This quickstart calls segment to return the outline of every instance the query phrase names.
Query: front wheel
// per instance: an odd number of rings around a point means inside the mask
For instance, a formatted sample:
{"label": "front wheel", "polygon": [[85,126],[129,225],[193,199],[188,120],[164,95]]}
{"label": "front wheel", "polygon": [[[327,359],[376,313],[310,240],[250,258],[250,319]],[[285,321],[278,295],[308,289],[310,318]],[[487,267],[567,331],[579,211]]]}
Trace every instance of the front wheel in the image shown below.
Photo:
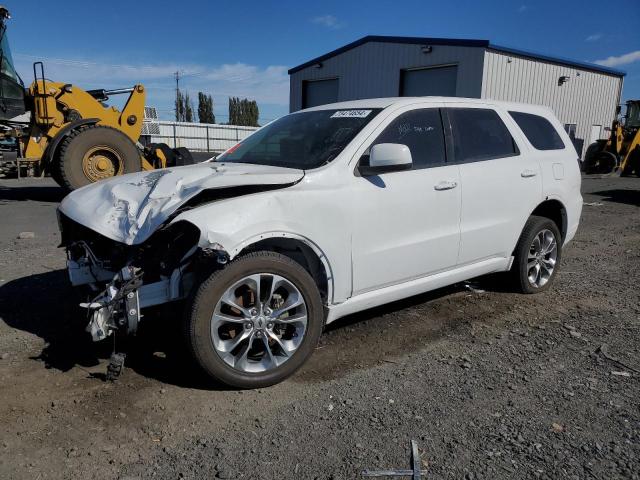
{"label": "front wheel", "polygon": [[512,274],[517,288],[520,292],[529,294],[542,292],[548,288],[557,273],[561,257],[562,245],[562,240],[560,232],[555,222],[547,218],[532,215],[526,223],[515,250],[514,262],[512,268]]}
{"label": "front wheel", "polygon": [[238,259],[212,274],[198,289],[192,300],[190,312],[186,320],[186,335],[188,345],[199,365],[212,377],[230,386],[241,388],[261,388],[280,382],[292,374],[309,358],[316,346],[323,328],[324,314],[319,291],[311,276],[299,264],[287,257],[273,252],[263,251],[249,254]]}

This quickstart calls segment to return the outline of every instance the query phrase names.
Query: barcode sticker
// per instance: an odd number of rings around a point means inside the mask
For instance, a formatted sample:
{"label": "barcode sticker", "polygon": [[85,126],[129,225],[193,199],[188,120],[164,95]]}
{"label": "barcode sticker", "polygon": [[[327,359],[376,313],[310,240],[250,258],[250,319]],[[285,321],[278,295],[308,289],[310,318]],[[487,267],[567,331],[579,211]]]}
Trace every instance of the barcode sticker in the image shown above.
{"label": "barcode sticker", "polygon": [[371,110],[343,110],[337,111],[329,118],[366,118],[371,112]]}

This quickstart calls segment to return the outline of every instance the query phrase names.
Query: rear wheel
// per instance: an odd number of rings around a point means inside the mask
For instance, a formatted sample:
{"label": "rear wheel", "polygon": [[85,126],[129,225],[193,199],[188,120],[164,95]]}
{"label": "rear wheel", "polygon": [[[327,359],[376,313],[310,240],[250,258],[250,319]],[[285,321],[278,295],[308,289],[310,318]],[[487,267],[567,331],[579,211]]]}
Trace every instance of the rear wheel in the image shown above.
{"label": "rear wheel", "polygon": [[196,360],[209,375],[226,384],[240,388],[260,388],[280,382],[295,372],[312,353],[316,346],[323,327],[324,313],[318,288],[311,277],[297,262],[277,253],[264,251],[250,254],[233,261],[224,268],[212,274],[198,289],[193,299],[190,314],[186,320],[186,334],[188,344]]}
{"label": "rear wheel", "polygon": [[95,182],[118,175],[140,171],[141,167],[140,155],[136,146],[127,136],[114,128],[94,125],[73,132],[60,146],[54,178],[60,183],[62,187],[70,191]]}
{"label": "rear wheel", "polygon": [[531,216],[526,223],[516,248],[512,270],[512,274],[517,288],[520,292],[529,294],[542,292],[548,288],[557,273],[561,257],[562,241],[560,232],[555,222],[545,217]]}

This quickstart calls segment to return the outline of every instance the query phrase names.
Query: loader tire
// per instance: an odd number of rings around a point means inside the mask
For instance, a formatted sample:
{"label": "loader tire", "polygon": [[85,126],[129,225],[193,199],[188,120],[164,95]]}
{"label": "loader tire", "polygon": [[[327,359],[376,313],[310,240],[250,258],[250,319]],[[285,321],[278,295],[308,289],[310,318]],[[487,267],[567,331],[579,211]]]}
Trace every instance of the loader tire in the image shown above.
{"label": "loader tire", "polygon": [[89,184],[118,175],[141,171],[141,157],[136,145],[123,133],[113,128],[99,125],[92,125],[73,132],[62,142],[56,164],[56,173],[53,177],[66,191],[71,191]]}

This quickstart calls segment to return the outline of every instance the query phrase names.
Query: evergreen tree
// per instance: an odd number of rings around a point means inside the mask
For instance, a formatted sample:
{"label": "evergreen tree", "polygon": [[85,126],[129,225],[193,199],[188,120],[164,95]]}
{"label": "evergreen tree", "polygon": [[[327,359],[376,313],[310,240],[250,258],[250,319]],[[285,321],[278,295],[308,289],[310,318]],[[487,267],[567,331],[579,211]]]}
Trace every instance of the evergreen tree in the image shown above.
{"label": "evergreen tree", "polygon": [[194,120],[193,104],[191,100],[188,91],[184,96],[184,120],[182,121],[189,122],[193,122]]}
{"label": "evergreen tree", "polygon": [[213,103],[213,99],[211,95],[208,95],[202,92],[198,92],[198,118],[201,123],[215,123],[215,116],[213,112],[214,108]]}
{"label": "evergreen tree", "polygon": [[184,121],[185,109],[184,98],[180,90],[176,90],[175,111],[175,117],[176,121]]}
{"label": "evergreen tree", "polygon": [[236,97],[229,97],[229,124],[243,126],[258,126],[259,111],[256,100],[241,99]]}

